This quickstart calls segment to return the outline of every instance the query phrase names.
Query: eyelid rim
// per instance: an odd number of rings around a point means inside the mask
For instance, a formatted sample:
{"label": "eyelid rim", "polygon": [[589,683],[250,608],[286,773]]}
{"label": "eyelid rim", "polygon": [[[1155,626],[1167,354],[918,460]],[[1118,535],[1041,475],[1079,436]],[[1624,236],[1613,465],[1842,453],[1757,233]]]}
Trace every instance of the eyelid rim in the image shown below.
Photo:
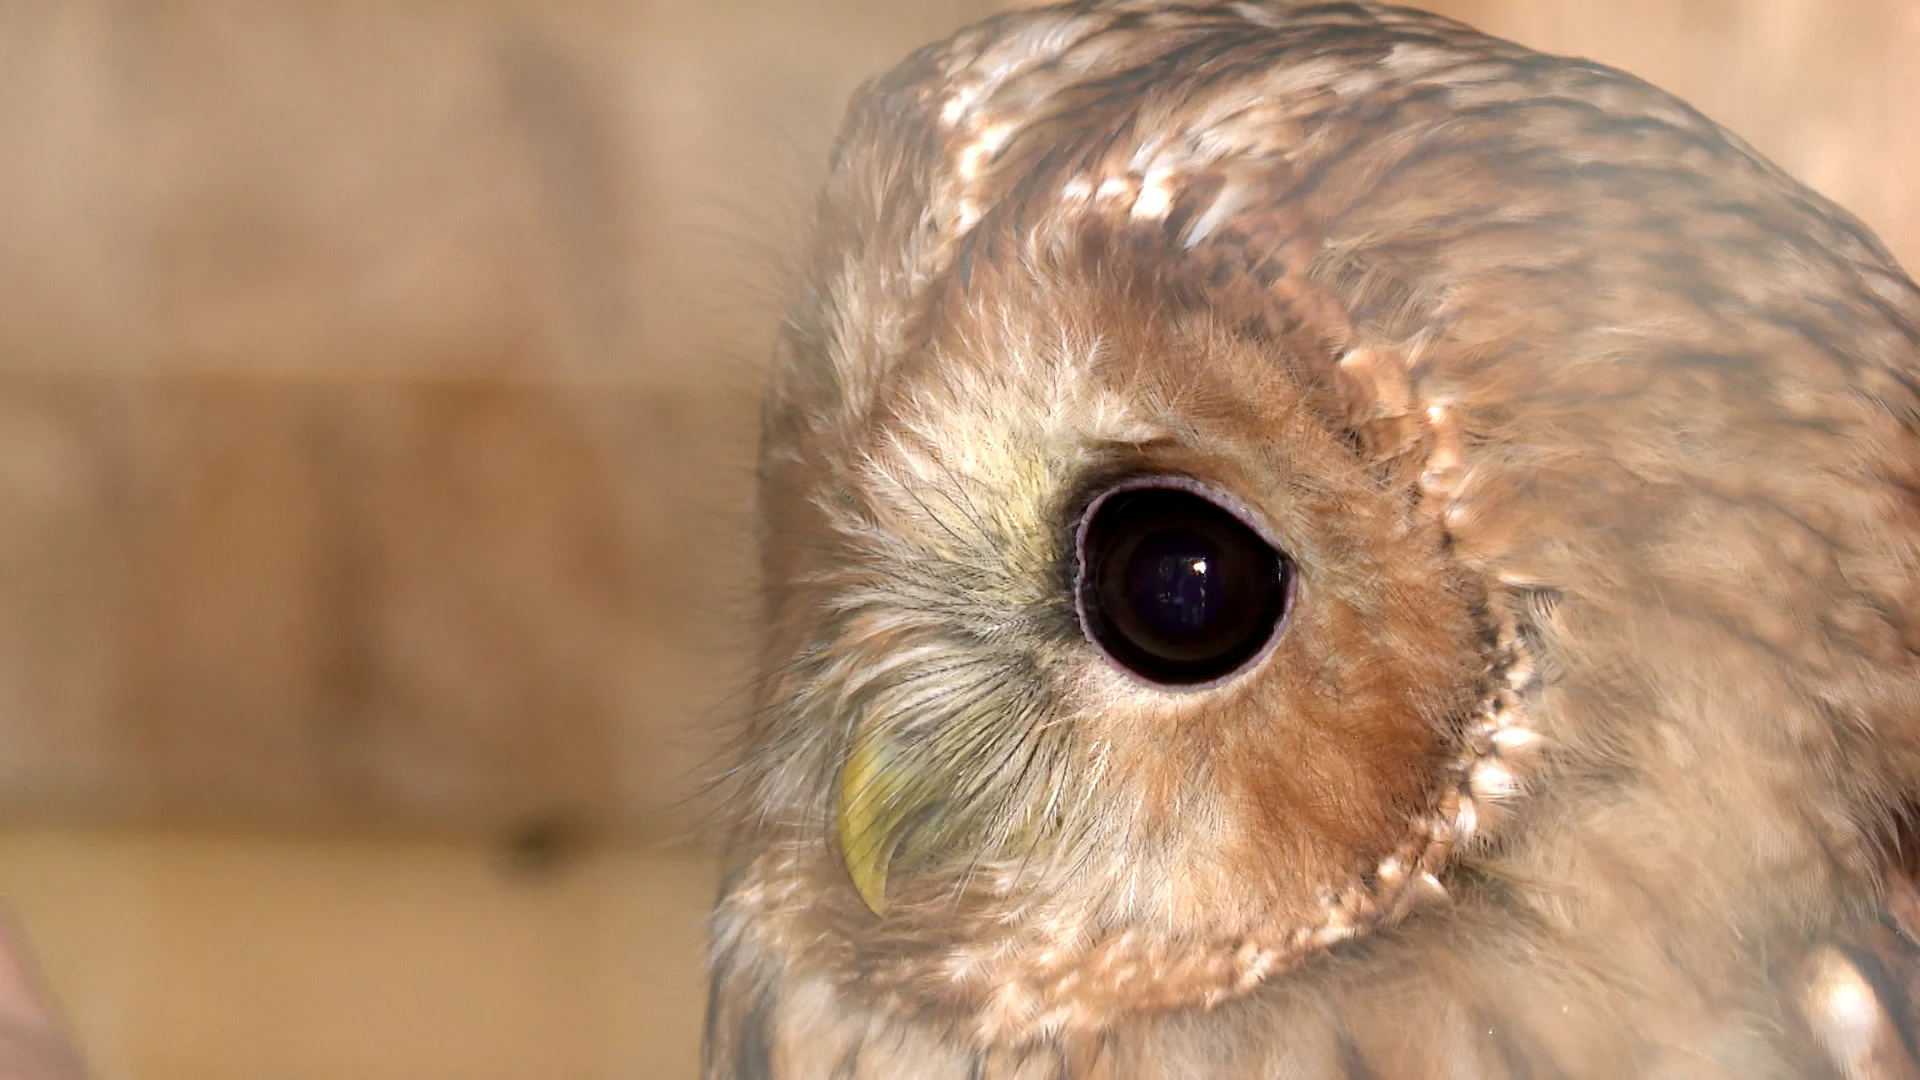
{"label": "eyelid rim", "polygon": [[[1213,690],[1243,678],[1262,665],[1275,650],[1289,623],[1300,595],[1298,564],[1260,519],[1242,501],[1219,489],[1181,474],[1154,474],[1132,477],[1107,486],[1084,506],[1074,530],[1072,593],[1076,620],[1084,641],[1110,665],[1138,685],[1166,694],[1190,694]],[[1147,678],[1124,664],[1099,642],[1090,625],[1086,606],[1088,563],[1085,546],[1091,522],[1105,502],[1114,496],[1140,490],[1175,490],[1199,497],[1229,514],[1270,546],[1287,568],[1280,614],[1263,644],[1241,664],[1213,679],[1194,683],[1161,683]]]}

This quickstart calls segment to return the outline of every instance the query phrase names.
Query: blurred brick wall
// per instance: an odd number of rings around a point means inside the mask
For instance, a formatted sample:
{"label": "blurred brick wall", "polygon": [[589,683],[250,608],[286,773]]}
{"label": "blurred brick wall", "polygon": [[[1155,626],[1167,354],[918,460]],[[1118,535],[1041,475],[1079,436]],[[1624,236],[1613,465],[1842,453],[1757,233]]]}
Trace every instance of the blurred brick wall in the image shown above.
{"label": "blurred brick wall", "polygon": [[769,251],[797,232],[824,145],[853,86],[921,41],[981,13],[985,4],[576,2],[16,0],[0,6],[0,815],[19,818],[508,828],[544,820],[675,829],[744,673],[740,647],[757,367],[774,323]]}
{"label": "blurred brick wall", "polygon": [[[551,818],[593,826],[679,828],[694,814],[685,801],[742,682],[756,370],[774,321],[778,252],[796,236],[827,139],[849,90],[913,46],[985,11],[989,0],[726,0],[718,3],[504,0],[16,0],[0,6],[0,816],[506,829]],[[1457,0],[1439,7],[1531,45],[1617,63],[1682,94],[1869,220],[1910,264],[1920,254],[1920,4],[1913,0]]]}

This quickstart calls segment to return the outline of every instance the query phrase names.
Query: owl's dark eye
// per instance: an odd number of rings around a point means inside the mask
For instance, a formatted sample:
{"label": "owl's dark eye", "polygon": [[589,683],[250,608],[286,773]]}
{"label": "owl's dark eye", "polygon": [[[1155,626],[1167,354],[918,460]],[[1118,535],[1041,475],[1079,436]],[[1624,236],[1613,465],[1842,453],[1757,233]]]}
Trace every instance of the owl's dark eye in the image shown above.
{"label": "owl's dark eye", "polygon": [[1106,656],[1143,679],[1163,685],[1188,686],[1211,682],[1231,674],[1263,652],[1287,614],[1292,562],[1237,516],[1197,488],[1177,480],[1145,481],[1116,487],[1095,499],[1082,518],[1077,537],[1076,600],[1083,632]]}

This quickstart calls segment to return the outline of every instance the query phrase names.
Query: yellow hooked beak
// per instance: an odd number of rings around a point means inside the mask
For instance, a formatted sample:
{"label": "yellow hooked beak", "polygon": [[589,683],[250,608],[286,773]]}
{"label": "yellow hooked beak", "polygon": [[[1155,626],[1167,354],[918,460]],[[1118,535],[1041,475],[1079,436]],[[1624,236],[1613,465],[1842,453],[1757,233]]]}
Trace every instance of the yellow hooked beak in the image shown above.
{"label": "yellow hooked beak", "polygon": [[888,762],[884,740],[868,736],[859,738],[840,774],[837,805],[837,832],[844,862],[855,887],[869,909],[878,915],[887,911],[887,886],[890,867],[908,837],[902,834],[930,803],[907,771]]}
{"label": "yellow hooked beak", "polygon": [[[835,821],[839,850],[850,879],[867,907],[878,916],[887,913],[889,879],[898,867],[926,867],[938,853],[967,847],[976,859],[990,857],[1010,843],[1025,846],[1034,838],[1032,819],[1018,810],[1030,802],[1012,789],[981,793],[993,786],[977,778],[982,771],[991,774],[1002,757],[993,749],[1008,730],[1021,731],[1030,726],[1017,709],[1011,709],[996,694],[961,693],[946,703],[937,725],[924,723],[918,735],[905,738],[893,724],[868,722],[857,725],[851,749],[838,775]],[[937,727],[929,738],[926,727]]]}

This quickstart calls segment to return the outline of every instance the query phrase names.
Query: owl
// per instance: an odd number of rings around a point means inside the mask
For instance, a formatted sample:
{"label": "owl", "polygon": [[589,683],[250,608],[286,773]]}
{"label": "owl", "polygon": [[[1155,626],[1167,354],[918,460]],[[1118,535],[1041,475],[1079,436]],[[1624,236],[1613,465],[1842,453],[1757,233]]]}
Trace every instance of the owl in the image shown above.
{"label": "owl", "polygon": [[731,767],[738,811],[714,916],[704,1072],[709,1078],[1266,1077],[1919,1077],[1920,905],[1912,840],[1920,771],[1920,291],[1867,229],[1677,99],[1606,66],[1538,54],[1439,17],[1376,4],[1121,0],[1008,12],[918,52],[856,96],[838,141],[770,379],[760,463],[762,626],[754,706]]}

